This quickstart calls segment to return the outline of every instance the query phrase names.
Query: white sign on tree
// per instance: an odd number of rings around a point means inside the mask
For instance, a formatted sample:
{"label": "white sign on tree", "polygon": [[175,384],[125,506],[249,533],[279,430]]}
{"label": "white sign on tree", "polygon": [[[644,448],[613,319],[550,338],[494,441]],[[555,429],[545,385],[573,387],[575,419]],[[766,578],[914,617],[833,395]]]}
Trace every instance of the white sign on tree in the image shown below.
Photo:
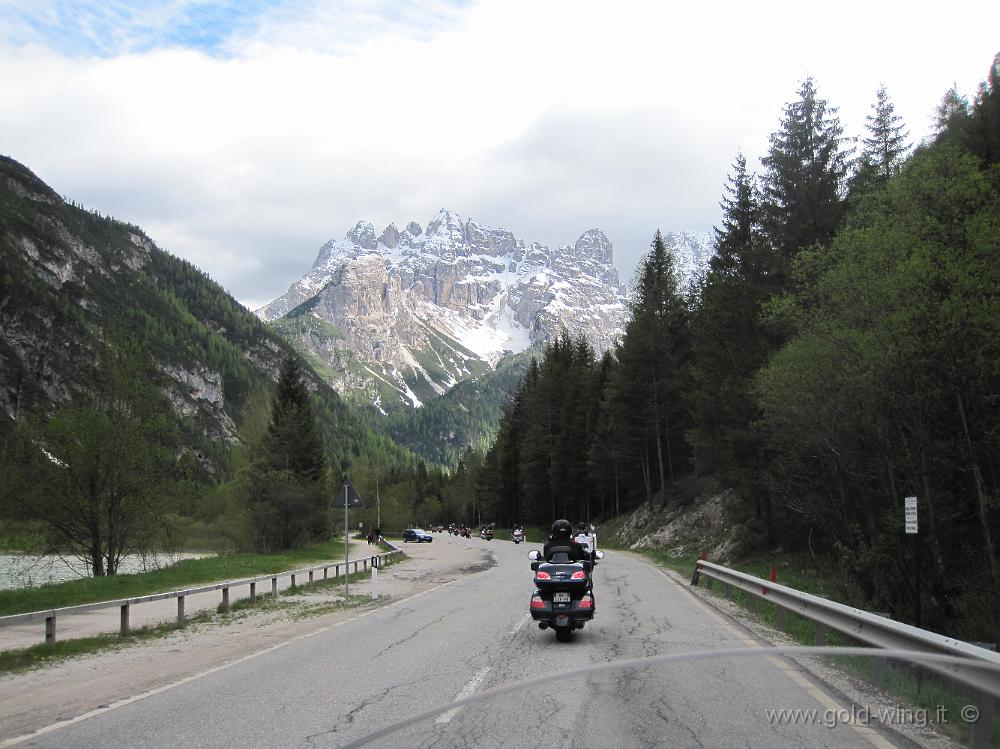
{"label": "white sign on tree", "polygon": [[905,523],[905,534],[918,534],[918,519],[917,496],[905,497],[905,507],[904,511]]}

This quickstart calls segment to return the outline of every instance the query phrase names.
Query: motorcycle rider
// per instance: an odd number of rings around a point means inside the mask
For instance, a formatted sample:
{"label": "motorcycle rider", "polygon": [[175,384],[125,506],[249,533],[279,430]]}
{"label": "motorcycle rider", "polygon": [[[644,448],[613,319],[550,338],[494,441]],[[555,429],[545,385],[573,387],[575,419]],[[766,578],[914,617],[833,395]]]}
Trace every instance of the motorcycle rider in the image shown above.
{"label": "motorcycle rider", "polygon": [[573,528],[570,522],[564,519],[558,519],[551,525],[551,535],[543,550],[543,557],[547,560],[551,560],[551,550],[557,548],[569,548],[570,561],[590,561],[590,555],[580,543],[572,536]]}
{"label": "motorcycle rider", "polygon": [[[592,561],[591,556],[584,546],[573,537],[573,526],[568,520],[560,519],[552,523],[550,540],[545,545],[543,551],[543,558],[551,561],[551,551],[557,548],[561,550],[568,548],[571,562],[582,561]],[[588,574],[588,590],[590,594],[594,611],[596,611],[596,599],[593,593],[593,584],[592,575]]]}

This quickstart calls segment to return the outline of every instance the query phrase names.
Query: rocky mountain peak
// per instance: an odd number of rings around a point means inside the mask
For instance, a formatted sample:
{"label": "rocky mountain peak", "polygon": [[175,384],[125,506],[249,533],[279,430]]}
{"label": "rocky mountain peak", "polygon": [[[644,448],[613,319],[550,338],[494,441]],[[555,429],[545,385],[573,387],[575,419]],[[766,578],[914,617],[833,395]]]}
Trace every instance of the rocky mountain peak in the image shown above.
{"label": "rocky mountain peak", "polygon": [[378,241],[376,238],[374,226],[369,222],[360,221],[345,235],[345,239],[366,250],[373,250],[378,246]]}
{"label": "rocky mountain peak", "polygon": [[456,245],[466,244],[466,235],[464,222],[461,216],[443,207],[427,226],[426,233],[428,238],[439,238]]}
{"label": "rocky mountain peak", "polygon": [[385,229],[379,239],[380,244],[390,249],[395,249],[399,243],[400,234],[394,223],[390,223]]}
{"label": "rocky mountain peak", "polygon": [[590,260],[603,265],[613,265],[613,246],[604,233],[600,229],[594,228],[583,233],[574,245],[575,256],[582,260]]}

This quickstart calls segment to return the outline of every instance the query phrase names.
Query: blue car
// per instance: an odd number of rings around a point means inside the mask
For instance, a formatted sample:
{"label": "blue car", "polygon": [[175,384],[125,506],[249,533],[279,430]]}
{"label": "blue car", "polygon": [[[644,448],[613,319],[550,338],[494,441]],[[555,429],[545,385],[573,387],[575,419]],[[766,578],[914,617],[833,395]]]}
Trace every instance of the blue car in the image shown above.
{"label": "blue car", "polygon": [[433,539],[430,533],[418,528],[406,529],[403,534],[403,542],[432,542]]}

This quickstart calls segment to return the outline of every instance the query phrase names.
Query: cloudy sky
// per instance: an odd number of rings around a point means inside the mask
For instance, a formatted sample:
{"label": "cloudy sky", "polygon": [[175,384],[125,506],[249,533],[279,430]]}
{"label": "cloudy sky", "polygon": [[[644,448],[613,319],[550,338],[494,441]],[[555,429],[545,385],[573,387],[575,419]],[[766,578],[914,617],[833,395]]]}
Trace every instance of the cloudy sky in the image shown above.
{"label": "cloudy sky", "polygon": [[656,229],[706,231],[719,221],[718,203],[732,160],[741,150],[754,165],[804,77],[814,76],[821,96],[838,108],[847,135],[861,135],[877,88],[883,83],[916,142],[929,134],[935,108],[951,85],[971,98],[1000,48],[1000,3],[957,0],[932,8],[908,2],[668,2],[664,0],[197,0],[74,2],[66,0],[5,0],[0,7],[0,152],[21,161],[64,196],[143,227],[162,248],[195,262],[251,309],[272,300],[308,269],[325,240],[342,236],[358,220],[425,224],[442,208],[553,246],[571,243],[585,230],[597,225],[612,239],[621,276],[628,279]]}

